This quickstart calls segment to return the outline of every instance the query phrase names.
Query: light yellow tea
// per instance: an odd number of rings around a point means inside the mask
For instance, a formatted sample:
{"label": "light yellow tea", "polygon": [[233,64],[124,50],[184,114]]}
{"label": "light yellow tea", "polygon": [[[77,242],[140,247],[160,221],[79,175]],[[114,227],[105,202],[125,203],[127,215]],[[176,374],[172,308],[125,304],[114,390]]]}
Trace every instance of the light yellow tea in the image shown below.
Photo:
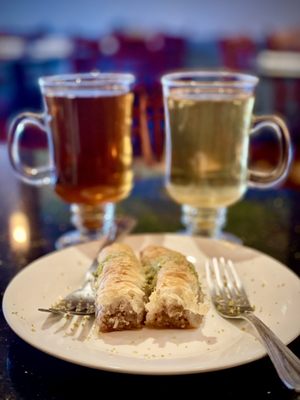
{"label": "light yellow tea", "polygon": [[166,106],[168,110],[167,127],[167,139],[169,143],[167,155],[167,189],[171,197],[179,203],[199,207],[224,207],[237,201],[246,190],[249,134],[254,99],[253,95],[248,95],[232,89],[228,90],[224,89],[220,92],[196,89],[192,91],[188,89],[173,89],[166,100]]}

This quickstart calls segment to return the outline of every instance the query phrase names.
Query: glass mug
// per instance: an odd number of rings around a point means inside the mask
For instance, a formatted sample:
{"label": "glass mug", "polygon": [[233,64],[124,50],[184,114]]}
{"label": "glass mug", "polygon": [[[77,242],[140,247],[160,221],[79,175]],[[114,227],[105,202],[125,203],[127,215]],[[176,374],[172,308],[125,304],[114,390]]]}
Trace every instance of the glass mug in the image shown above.
{"label": "glass mug", "polygon": [[[235,203],[243,196],[248,186],[268,188],[282,181],[287,174],[291,158],[291,148],[289,132],[283,120],[275,115],[253,117],[254,91],[259,79],[255,76],[225,71],[202,71],[186,71],[168,74],[162,77],[166,130],[166,187],[170,197],[182,206],[182,221],[186,228],[187,233],[211,237],[224,237],[222,230],[226,221],[226,208]],[[250,135],[259,133],[264,128],[272,129],[280,144],[280,159],[275,169],[269,172],[248,170],[249,142]]]}
{"label": "glass mug", "polygon": [[[20,178],[27,183],[38,186],[48,184],[54,185],[55,191],[61,199],[71,204],[71,220],[77,229],[62,236],[57,243],[58,248],[73,244],[96,239],[111,232],[115,227],[114,204],[128,196],[131,190],[133,178],[132,165],[131,128],[133,97],[130,87],[134,81],[134,76],[130,74],[112,73],[86,73],[43,77],[38,80],[43,98],[45,112],[43,114],[25,113],[18,115],[12,123],[9,132],[8,149],[12,166]],[[23,131],[27,124],[35,125],[47,134],[49,157],[49,164],[44,166],[33,168],[23,164],[20,157],[19,142]]]}

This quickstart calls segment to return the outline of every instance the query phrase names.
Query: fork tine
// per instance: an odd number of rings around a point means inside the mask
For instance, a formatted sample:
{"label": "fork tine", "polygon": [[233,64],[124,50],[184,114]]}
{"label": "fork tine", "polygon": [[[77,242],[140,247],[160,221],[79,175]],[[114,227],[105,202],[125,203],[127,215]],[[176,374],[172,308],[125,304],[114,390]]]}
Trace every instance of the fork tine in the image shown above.
{"label": "fork tine", "polygon": [[52,308],[38,308],[38,311],[51,313],[53,314],[60,315],[64,315],[65,313],[64,311],[54,308],[50,307]]}
{"label": "fork tine", "polygon": [[237,298],[237,294],[231,278],[229,272],[228,274],[228,269],[226,266],[227,261],[223,258],[225,257],[220,257],[219,259],[215,259],[214,261],[215,269],[217,272],[217,278],[219,287],[221,287],[221,295],[224,299],[226,298],[235,300]]}
{"label": "fork tine", "polygon": [[247,294],[241,281],[238,275],[234,266],[233,262],[229,259],[228,261],[227,259],[227,270],[230,271],[231,278],[233,282],[234,287],[238,296],[242,297],[244,302],[248,304],[250,307],[250,302],[249,302]]}
{"label": "fork tine", "polygon": [[243,288],[242,285],[241,281],[238,275],[234,266],[233,262],[229,259],[228,261],[227,259],[227,264],[228,268],[230,271],[233,278],[236,289],[239,291]]}
{"label": "fork tine", "polygon": [[224,274],[224,278],[226,282],[226,287],[229,297],[231,297],[236,300],[239,295],[239,291],[236,285],[235,284],[235,277],[233,274],[231,269],[228,264],[228,263],[229,262],[222,257],[220,258],[220,262],[222,262],[223,270]]}
{"label": "fork tine", "polygon": [[218,265],[218,260],[215,258],[213,258],[211,259],[206,260],[205,265],[206,273],[206,277],[209,290],[212,297],[222,297],[226,296],[220,272]]}
{"label": "fork tine", "polygon": [[82,315],[84,316],[85,315],[94,315],[95,313],[95,311],[84,310],[82,311],[72,311],[68,313],[71,315],[80,315],[78,316]]}
{"label": "fork tine", "polygon": [[46,312],[59,315],[92,315],[96,312],[94,310],[90,309],[84,309],[80,311],[74,310],[67,310],[57,309],[52,307],[50,308],[38,308],[38,311]]}
{"label": "fork tine", "polygon": [[216,292],[214,282],[213,284],[212,270],[210,260],[206,260],[205,265],[206,274],[206,278],[208,286],[209,289],[212,296],[216,296]]}
{"label": "fork tine", "polygon": [[226,288],[224,282],[223,274],[222,269],[222,262],[220,263],[217,258],[213,258],[212,261],[213,269],[214,271],[216,284],[219,296],[225,298],[227,297]]}
{"label": "fork tine", "polygon": [[76,306],[74,311],[77,312],[82,312],[85,307],[85,306],[82,301],[79,301],[77,305]]}

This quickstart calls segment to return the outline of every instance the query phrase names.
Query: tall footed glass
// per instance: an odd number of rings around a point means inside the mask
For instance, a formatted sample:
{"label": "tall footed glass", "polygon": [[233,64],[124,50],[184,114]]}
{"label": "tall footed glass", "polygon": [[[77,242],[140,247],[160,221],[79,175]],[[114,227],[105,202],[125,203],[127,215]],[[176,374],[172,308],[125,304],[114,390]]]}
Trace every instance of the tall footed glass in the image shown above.
{"label": "tall footed glass", "polygon": [[[131,124],[133,97],[130,88],[135,78],[130,74],[104,73],[90,73],[53,76],[40,78],[39,83],[43,98],[45,111],[41,114],[25,113],[18,115],[12,123],[9,131],[8,147],[11,164],[18,176],[27,183],[38,186],[51,183],[59,197],[71,205],[71,220],[76,229],[63,235],[57,242],[58,248],[99,238],[112,233],[116,228],[115,203],[127,197],[132,187],[133,176],[132,169]],[[19,144],[22,134],[27,124],[35,125],[46,133],[49,152],[49,161],[47,165],[34,168],[22,163]]]}
{"label": "tall footed glass", "polygon": [[[232,235],[222,233],[226,222],[226,208],[240,200],[250,185],[259,188],[268,188],[281,182],[287,174],[291,158],[291,146],[289,132],[283,120],[277,116],[271,115],[257,117],[253,116],[254,92],[259,79],[255,76],[227,71],[183,71],[162,76],[166,129],[166,187],[171,198],[182,205],[182,221],[188,234],[219,238],[235,239]],[[277,166],[270,172],[248,170],[249,142],[250,136],[261,132],[265,128],[272,130],[278,140],[280,148],[280,155]]]}

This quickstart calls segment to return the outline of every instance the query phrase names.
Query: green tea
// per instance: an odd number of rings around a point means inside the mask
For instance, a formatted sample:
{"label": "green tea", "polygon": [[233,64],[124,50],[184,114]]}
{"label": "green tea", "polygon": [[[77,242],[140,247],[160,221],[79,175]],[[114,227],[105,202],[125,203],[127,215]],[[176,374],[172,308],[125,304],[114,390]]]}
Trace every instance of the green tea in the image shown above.
{"label": "green tea", "polygon": [[244,194],[247,184],[247,173],[249,134],[254,97],[231,89],[216,93],[197,89],[193,91],[185,89],[174,89],[166,99],[167,115],[167,189],[171,197],[180,204],[185,204],[197,207],[224,207],[234,203]]}

